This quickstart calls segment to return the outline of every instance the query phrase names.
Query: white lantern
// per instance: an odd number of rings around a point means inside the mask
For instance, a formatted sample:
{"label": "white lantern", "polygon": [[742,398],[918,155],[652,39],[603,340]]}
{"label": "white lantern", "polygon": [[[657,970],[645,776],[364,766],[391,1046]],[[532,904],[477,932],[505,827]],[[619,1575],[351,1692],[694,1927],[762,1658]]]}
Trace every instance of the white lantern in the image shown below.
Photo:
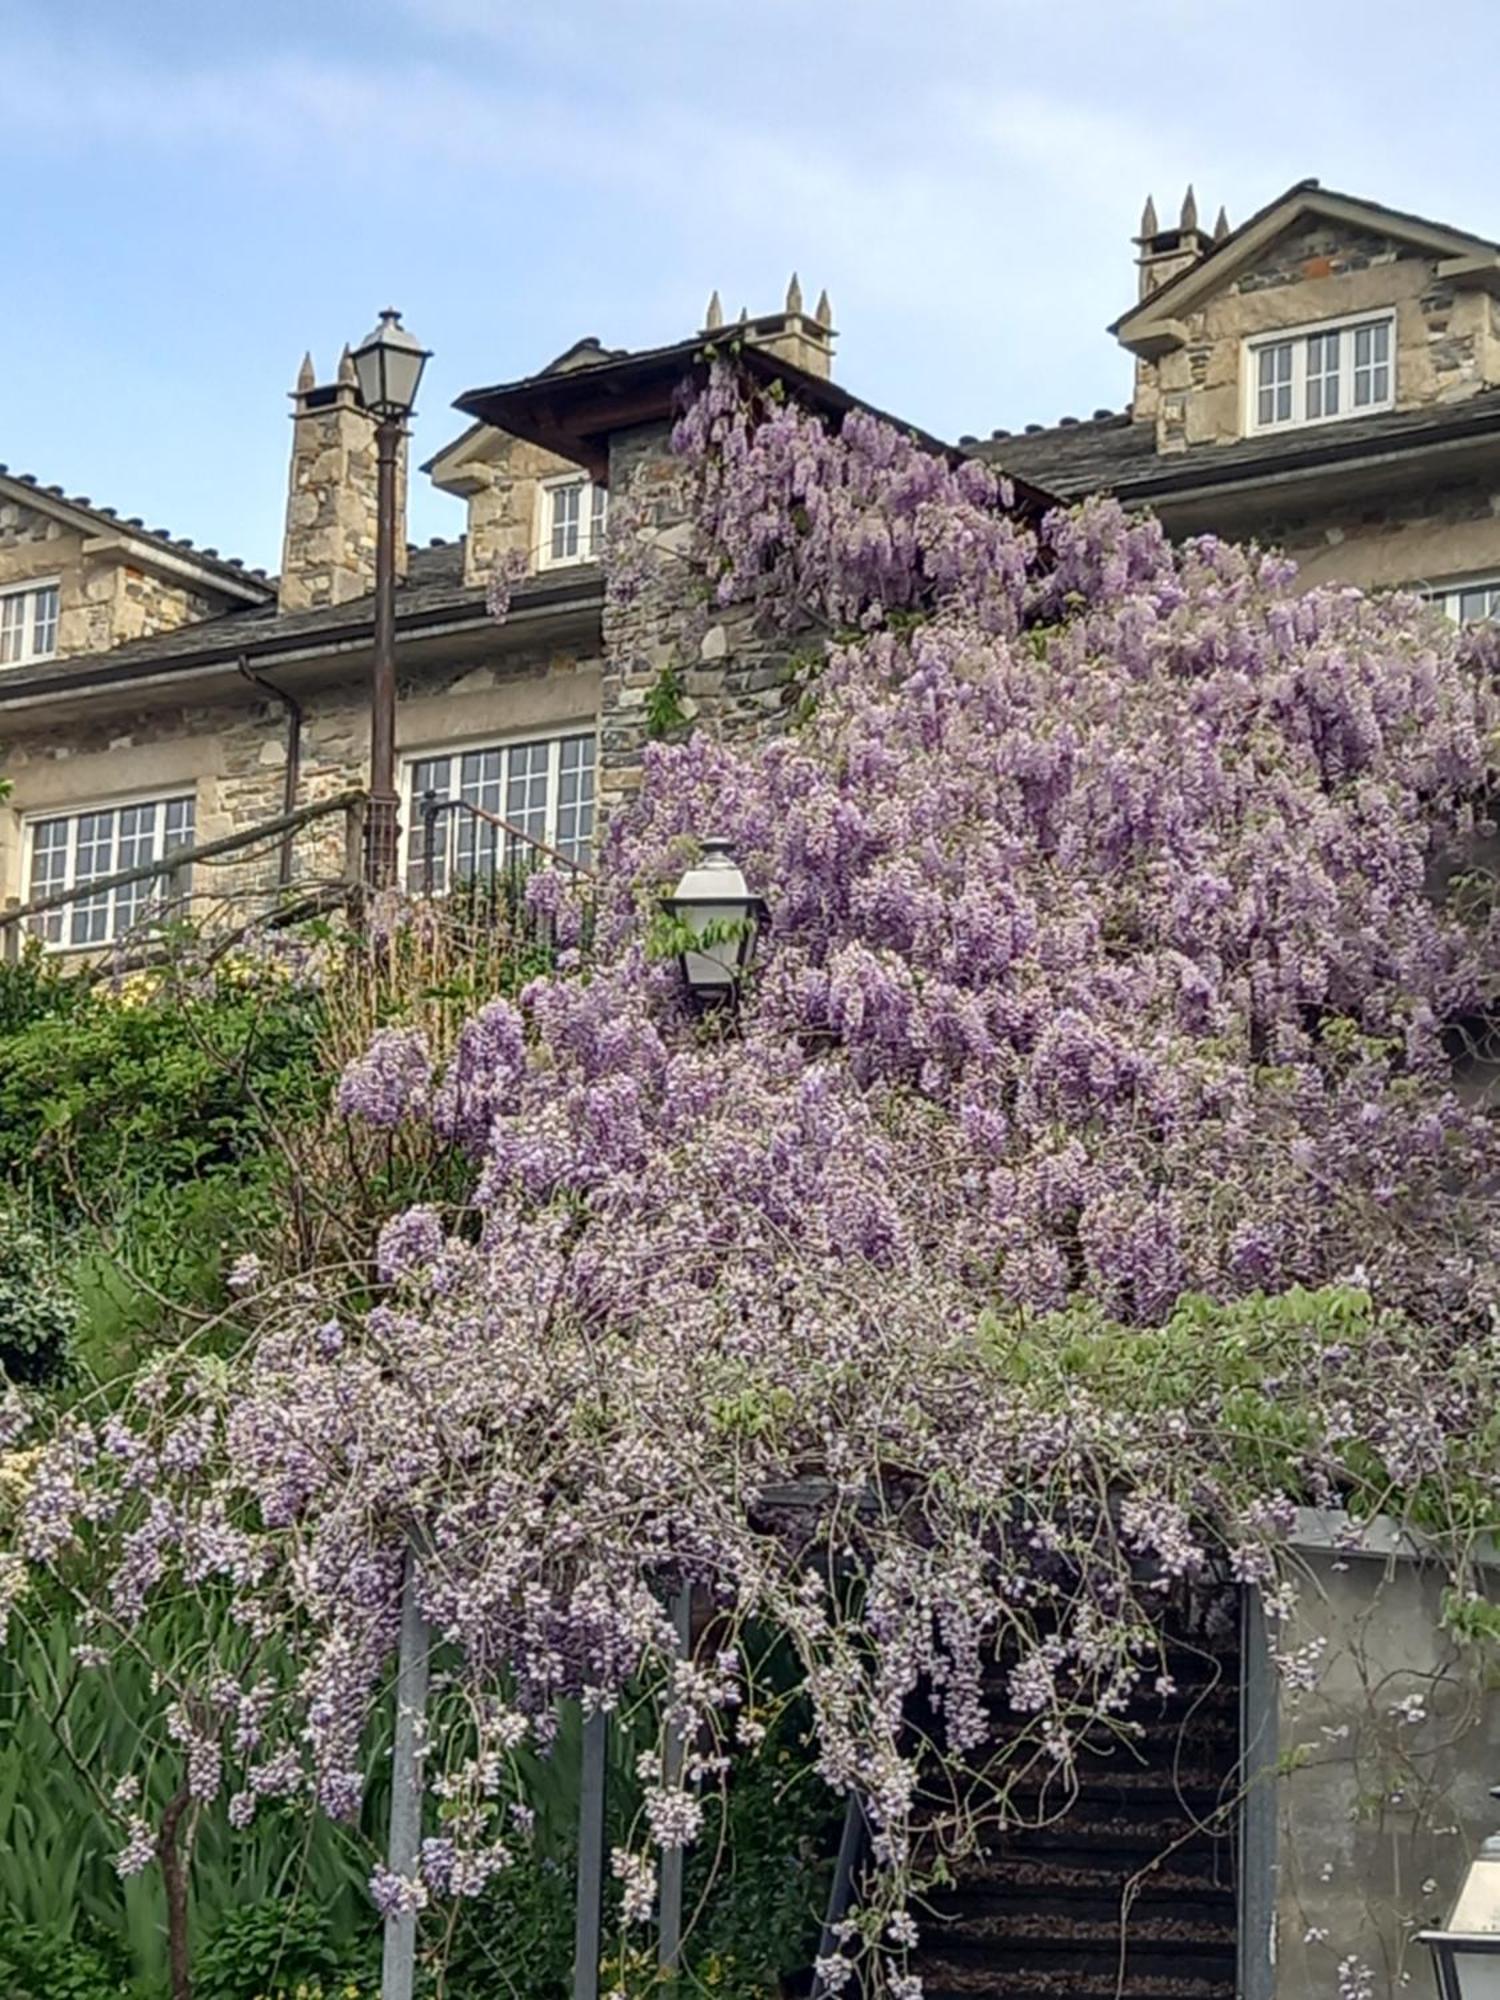
{"label": "white lantern", "polygon": [[366,409],[378,420],[404,419],[412,413],[422,372],[430,353],[401,325],[399,312],[388,308],[380,313],[380,323],[352,355],[361,398]]}
{"label": "white lantern", "polygon": [[762,899],[751,894],[728,840],[705,839],[701,860],[683,874],[674,895],[663,899],[662,907],[679,921],[697,942],[682,949],[680,963],[686,988],[695,1001],[707,1003],[735,998],[749,969],[767,907]]}

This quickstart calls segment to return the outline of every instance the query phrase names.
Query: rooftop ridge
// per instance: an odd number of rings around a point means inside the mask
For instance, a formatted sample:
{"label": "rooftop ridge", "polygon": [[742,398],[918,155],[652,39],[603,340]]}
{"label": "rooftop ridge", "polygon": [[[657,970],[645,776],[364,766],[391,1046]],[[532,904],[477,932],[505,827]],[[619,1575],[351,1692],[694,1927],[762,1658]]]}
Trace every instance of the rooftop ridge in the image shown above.
{"label": "rooftop ridge", "polygon": [[264,567],[247,565],[242,558],[223,556],[214,546],[197,547],[190,537],[174,537],[167,528],[146,526],[142,517],[124,517],[113,507],[96,503],[89,496],[71,495],[60,485],[43,483],[35,474],[11,469],[0,461],[0,479],[6,479],[92,516],[101,522],[120,527],[159,544],[165,549],[187,557],[207,569],[218,571],[241,583],[247,582],[270,587],[270,579]]}

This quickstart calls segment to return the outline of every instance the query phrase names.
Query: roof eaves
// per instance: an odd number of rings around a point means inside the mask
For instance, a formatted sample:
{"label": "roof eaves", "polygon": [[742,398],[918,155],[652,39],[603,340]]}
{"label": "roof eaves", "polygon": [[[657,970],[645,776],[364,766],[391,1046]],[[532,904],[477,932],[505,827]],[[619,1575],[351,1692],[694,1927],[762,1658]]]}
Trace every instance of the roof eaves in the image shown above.
{"label": "roof eaves", "polygon": [[[310,658],[339,653],[373,637],[373,599],[356,600],[360,614],[329,623],[325,609],[271,617],[260,624],[241,623],[242,613],[203,623],[218,636],[202,644],[169,650],[141,640],[97,654],[77,656],[23,677],[12,670],[0,677],[0,714],[8,706],[34,705],[40,699],[71,696],[91,688],[181,677],[251,659],[268,663],[291,656]],[[508,623],[527,621],[556,612],[580,612],[603,606],[603,580],[597,565],[580,565],[564,578],[523,586],[512,599]],[[416,637],[442,627],[474,627],[493,622],[484,589],[447,587],[420,604],[397,605],[397,637]]]}
{"label": "roof eaves", "polygon": [[210,578],[218,588],[226,585],[249,602],[267,602],[275,596],[275,585],[263,569],[247,567],[241,559],[222,557],[215,548],[196,549],[190,537],[172,537],[166,529],[148,529],[140,517],[121,517],[113,508],[97,506],[86,496],[69,496],[61,486],[44,484],[33,474],[13,471],[0,463],[0,487],[9,487],[23,503],[68,516],[105,534],[128,538],[162,553]]}

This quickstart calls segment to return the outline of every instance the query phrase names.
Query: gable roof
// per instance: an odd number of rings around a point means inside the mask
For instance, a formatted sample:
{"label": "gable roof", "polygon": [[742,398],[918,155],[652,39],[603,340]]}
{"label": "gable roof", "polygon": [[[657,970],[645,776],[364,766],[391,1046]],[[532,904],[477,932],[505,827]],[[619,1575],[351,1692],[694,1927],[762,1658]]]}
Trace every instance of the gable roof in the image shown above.
{"label": "gable roof", "polygon": [[0,498],[11,499],[93,537],[107,537],[140,563],[248,605],[266,604],[275,597],[275,585],[263,569],[247,567],[240,559],[223,557],[214,548],[196,549],[190,537],[173,538],[166,529],[148,529],[139,517],[121,518],[114,508],[97,506],[86,496],[68,496],[60,485],[43,486],[34,474],[14,472],[0,463]]}
{"label": "gable roof", "polygon": [[1278,236],[1306,216],[1317,216],[1401,239],[1439,259],[1439,273],[1461,283],[1465,281],[1500,291],[1500,243],[1368,199],[1322,188],[1316,178],[1297,182],[1216,243],[1193,263],[1119,317],[1109,328],[1128,349],[1153,353],[1180,343],[1176,317],[1219,288],[1256,259]]}

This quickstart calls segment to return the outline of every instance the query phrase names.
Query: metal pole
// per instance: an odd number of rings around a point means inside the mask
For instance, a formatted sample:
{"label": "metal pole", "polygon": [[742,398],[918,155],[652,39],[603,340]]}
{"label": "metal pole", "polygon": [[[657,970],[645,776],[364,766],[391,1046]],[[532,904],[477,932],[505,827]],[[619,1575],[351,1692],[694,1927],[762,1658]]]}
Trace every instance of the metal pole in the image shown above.
{"label": "metal pole", "polygon": [[[855,1876],[863,1856],[867,1835],[867,1822],[858,1794],[851,1791],[848,1796],[839,1850],[819,1946],[819,1959],[831,1958],[839,1949],[836,1931],[846,1914],[853,1899]],[[831,1989],[818,1977],[812,1986],[813,2000],[827,2000]]]}
{"label": "metal pole", "polygon": [[396,704],[394,593],[395,589],[396,461],[402,430],[401,418],[387,418],[378,421],[375,433],[377,456],[377,545],[371,700],[370,798],[366,824],[366,882],[371,889],[389,888],[397,880],[397,832],[399,805],[395,784],[395,730]]}
{"label": "metal pole", "polygon": [[[583,1722],[578,1847],[578,1871],[575,1937],[574,2000],[598,2000],[603,1906],[608,1727],[608,1715],[600,1709]],[[394,1996],[382,1996],[382,2000],[394,2000]]]}
{"label": "metal pole", "polygon": [[430,899],[435,892],[435,871],[437,826],[439,809],[436,791],[430,787],[422,793],[421,808],[424,829],[423,892]]}
{"label": "metal pole", "polygon": [[[422,1760],[428,1689],[429,1636],[417,1602],[415,1554],[408,1548],[403,1576],[387,1865],[392,1874],[413,1880],[419,1865],[422,1809]],[[381,2000],[413,2000],[416,1947],[416,1916],[392,1914],[385,1919]]]}
{"label": "metal pole", "polygon": [[[680,1965],[684,1862],[684,1849],[675,1846],[662,1852],[660,1882],[659,1963],[665,1981],[674,1981]],[[674,1599],[673,1610],[677,1658],[689,1658],[692,1642],[692,1586],[685,1583]],[[675,1789],[680,1781],[686,1747],[682,1733],[675,1728],[669,1729],[664,1751],[663,1782],[667,1789]]]}

